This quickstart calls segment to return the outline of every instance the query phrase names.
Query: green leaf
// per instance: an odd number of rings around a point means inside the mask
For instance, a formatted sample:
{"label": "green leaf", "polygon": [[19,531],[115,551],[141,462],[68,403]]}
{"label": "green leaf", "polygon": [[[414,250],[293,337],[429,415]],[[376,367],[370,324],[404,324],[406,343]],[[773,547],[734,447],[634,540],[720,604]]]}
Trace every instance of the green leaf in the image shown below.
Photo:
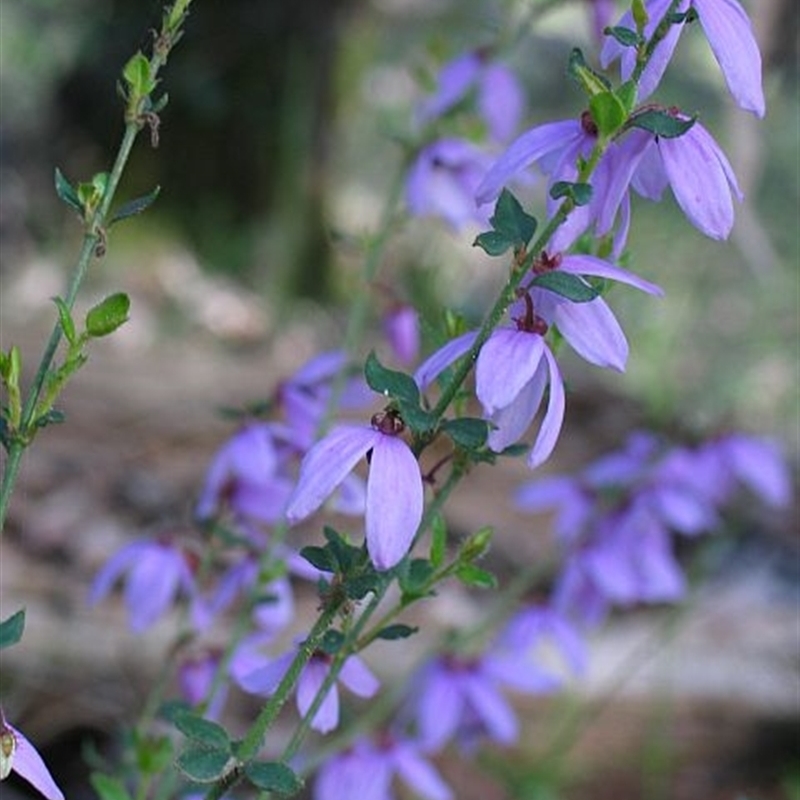
{"label": "green leaf", "polygon": [[496,577],[491,573],[471,563],[465,563],[458,566],[455,573],[457,578],[466,585],[471,587],[483,589],[493,589],[497,587],[498,583]]}
{"label": "green leaf", "polygon": [[123,69],[123,77],[129,85],[131,89],[131,94],[137,97],[141,97],[150,94],[155,87],[155,82],[152,77],[150,63],[146,56],[140,51],[130,58]]}
{"label": "green leaf", "polygon": [[142,775],[154,775],[162,773],[173,760],[174,747],[170,738],[166,736],[154,736],[145,734],[136,742],[135,751],[137,768]]}
{"label": "green leaf", "polygon": [[644,0],[632,0],[632,16],[636,25],[638,33],[642,36],[649,21],[649,17],[645,5]]}
{"label": "green leaf", "polygon": [[57,166],[55,169],[55,186],[57,194],[60,199],[83,216],[83,206],[76,191],[72,185],[63,174]]}
{"label": "green leaf", "polygon": [[495,257],[500,256],[513,246],[513,241],[509,240],[505,234],[493,230],[481,233],[476,238],[472,245],[482,248],[489,256]]}
{"label": "green leaf", "polygon": [[69,343],[73,345],[77,342],[77,335],[75,325],[70,310],[61,297],[54,297],[53,300],[56,305],[63,334]]}
{"label": "green leaf", "polygon": [[377,591],[381,580],[380,576],[374,572],[350,577],[345,580],[343,585],[347,597],[352,600],[359,600],[364,598],[368,593]]}
{"label": "green leaf", "polygon": [[419,406],[419,390],[413,378],[407,374],[386,368],[378,360],[374,352],[371,352],[367,359],[364,372],[367,383],[373,390],[387,397],[393,398],[413,406]]}
{"label": "green leaf", "polygon": [[468,450],[474,450],[483,446],[488,436],[489,428],[488,423],[484,419],[465,417],[452,420],[444,420],[441,427],[456,444]]}
{"label": "green leaf", "polygon": [[608,91],[612,88],[609,81],[590,67],[586,62],[582,52],[579,48],[574,48],[571,52],[568,63],[567,73],[590,97],[600,93]]}
{"label": "green leaf", "polygon": [[323,652],[328,655],[334,655],[338,652],[345,640],[345,635],[340,631],[331,629],[331,630],[326,631],[320,641],[319,648]]}
{"label": "green leaf", "polygon": [[122,783],[117,778],[101,773],[94,772],[90,776],[91,785],[100,797],[100,800],[131,800],[131,795]]}
{"label": "green leaf", "polygon": [[437,513],[434,517],[431,524],[431,539],[430,562],[433,567],[437,568],[442,565],[446,553],[447,533],[446,524],[444,518],[441,514]]}
{"label": "green leaf", "polygon": [[182,752],[176,760],[176,767],[190,780],[197,783],[211,783],[217,781],[229,772],[236,763],[235,758],[228,752],[220,750],[212,750],[198,745],[189,747]]}
{"label": "green leaf", "polygon": [[678,118],[667,111],[658,109],[649,109],[640,113],[634,114],[628,122],[631,126],[643,129],[663,138],[677,138],[686,133],[696,123],[696,117],[685,119]]}
{"label": "green leaf", "polygon": [[535,218],[525,212],[520,203],[512,193],[504,188],[497,201],[493,215],[490,220],[494,230],[503,235],[515,246],[527,245],[535,233],[537,223]]}
{"label": "green leaf", "polygon": [[322,571],[335,573],[338,567],[332,554],[327,547],[313,546],[305,546],[299,551],[300,556],[307,561],[313,566]]}
{"label": "green leaf", "polygon": [[546,289],[573,302],[588,302],[599,296],[600,292],[595,288],[586,283],[583,279],[576,275],[555,270],[538,274],[529,285]]}
{"label": "green leaf", "polygon": [[0,623],[0,650],[13,645],[20,641],[23,634],[25,622],[25,610],[21,609]]}
{"label": "green leaf", "polygon": [[420,629],[417,627],[413,627],[403,624],[398,624],[387,625],[376,634],[376,638],[387,640],[394,640],[407,638],[416,633]]}
{"label": "green leaf", "polygon": [[627,118],[627,113],[623,104],[613,91],[605,91],[593,95],[589,101],[590,112],[598,130],[599,135],[603,137],[609,137],[619,130]]}
{"label": "green leaf", "polygon": [[636,82],[632,80],[629,80],[620,85],[617,89],[616,94],[623,106],[628,116],[631,113],[636,104],[638,89]]}
{"label": "green leaf", "polygon": [[459,560],[466,563],[470,563],[484,556],[488,552],[494,533],[492,526],[484,526],[468,537],[466,541],[461,545],[459,552]]}
{"label": "green leaf", "polygon": [[65,413],[59,410],[51,408],[45,413],[36,418],[35,425],[38,428],[43,428],[49,425],[56,424],[60,424],[64,422],[66,418]]}
{"label": "green leaf", "polygon": [[153,203],[160,193],[160,187],[158,186],[148,194],[134,199],[123,204],[112,216],[108,224],[109,227],[116,222],[120,221],[143,212]]}
{"label": "green leaf", "polygon": [[614,38],[620,44],[625,47],[638,47],[643,41],[642,37],[634,30],[621,26],[605,27],[604,33]]}
{"label": "green leaf", "polygon": [[192,713],[183,712],[176,714],[174,721],[175,726],[191,740],[206,749],[214,750],[230,754],[232,748],[230,739],[226,730],[217,723]]}
{"label": "green leaf", "polygon": [[559,181],[554,183],[550,190],[550,195],[553,199],[557,199],[561,197],[570,197],[576,206],[583,206],[588,204],[591,200],[593,192],[591,184],[585,183],[575,183],[564,181]]}
{"label": "green leaf", "polygon": [[430,592],[429,584],[434,572],[434,568],[430,562],[425,559],[414,559],[407,563],[405,570],[398,573],[398,581],[404,597],[404,602],[424,596]]}
{"label": "green leaf", "polygon": [[303,780],[290,768],[284,764],[277,762],[260,762],[254,761],[246,764],[244,768],[245,774],[251,783],[261,790],[289,796],[298,793],[304,785]]}
{"label": "green leaf", "polygon": [[110,334],[127,321],[130,307],[130,299],[126,293],[116,293],[107,297],[88,311],[85,320],[86,331],[91,337],[98,338]]}

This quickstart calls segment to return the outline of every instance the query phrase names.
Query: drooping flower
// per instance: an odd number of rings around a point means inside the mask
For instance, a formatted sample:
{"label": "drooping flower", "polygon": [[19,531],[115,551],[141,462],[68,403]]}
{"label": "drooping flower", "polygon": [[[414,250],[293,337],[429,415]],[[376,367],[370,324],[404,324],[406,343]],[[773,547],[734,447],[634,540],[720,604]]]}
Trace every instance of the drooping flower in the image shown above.
{"label": "drooping flower", "polygon": [[195,708],[204,705],[203,717],[217,721],[220,717],[227,698],[229,685],[227,681],[220,681],[215,687],[215,678],[220,666],[222,652],[215,649],[208,649],[181,660],[177,673],[177,682],[182,698]]}
{"label": "drooping flower", "polygon": [[269,423],[252,423],[239,430],[218,452],[210,464],[196,508],[196,516],[202,520],[209,519],[227,505],[238,517],[271,523],[281,518],[293,484],[280,468],[281,463],[273,425]]}
{"label": "drooping flower", "polygon": [[[682,13],[693,7],[734,100],[741,107],[761,117],[765,115],[765,103],[762,85],[762,66],[760,54],[748,15],[737,0],[682,0],[675,12]],[[641,77],[639,85],[639,99],[644,100],[656,89],[672,56],[684,24],[672,24],[664,39],[657,46]],[[601,63],[605,68],[618,57],[621,62],[621,73],[623,80],[629,79],[635,67],[636,56],[635,48],[625,47],[611,37],[607,37],[601,53]],[[649,19],[644,31],[645,37],[650,38],[667,11],[671,0],[648,0],[646,7]],[[635,28],[631,12],[627,10],[618,25],[631,29]]]}
{"label": "drooping flower", "polygon": [[555,678],[526,658],[520,650],[493,648],[491,652],[476,656],[460,656],[451,654],[435,657],[426,664],[412,682],[410,703],[416,721],[418,738],[426,749],[439,750],[451,740],[456,738],[463,747],[472,748],[483,735],[505,746],[512,743],[518,738],[518,720],[503,692],[508,689],[535,694],[552,691],[559,684]]}
{"label": "drooping flower", "polygon": [[[268,695],[273,693],[284,676],[295,656],[293,650],[281,656],[252,669],[245,670],[242,664],[232,661],[231,671],[242,688],[251,693]],[[303,669],[297,682],[297,708],[302,717],[308,712],[318,692],[329,673],[332,657],[321,651],[314,653]],[[344,663],[338,675],[339,681],[358,697],[370,698],[376,693],[380,685],[377,679],[358,656],[352,655]],[[333,685],[319,707],[311,722],[311,727],[325,734],[336,728],[339,718],[339,700],[337,687]]]}
{"label": "drooping flower", "polygon": [[533,470],[547,460],[553,451],[563,423],[565,408],[565,398],[563,382],[556,360],[540,332],[522,327],[517,329],[496,328],[479,352],[476,368],[476,394],[483,407],[486,417],[494,426],[486,440],[493,451],[500,452],[520,439],[528,428],[541,404],[545,389],[549,384],[549,397],[545,414],[527,459],[528,464]]}
{"label": "drooping flower", "polygon": [[741,202],[743,196],[730,163],[710,133],[696,120],[691,128],[681,136],[673,138],[658,137],[640,130],[631,132],[620,146],[624,155],[605,197],[606,205],[603,214],[611,216],[627,191],[629,183],[642,196],[658,202],[668,184],[678,204],[694,226],[711,238],[726,239],[734,223],[733,195]]}
{"label": "drooping flower", "polygon": [[89,593],[89,603],[93,605],[105,597],[119,578],[127,571],[124,598],[129,613],[131,627],[134,632],[141,632],[152,625],[167,611],[181,590],[191,596],[196,590],[188,553],[169,536],[153,540],[141,540],[130,543],[111,557],[96,575]]}
{"label": "drooping flower", "polygon": [[488,128],[491,138],[500,142],[507,140],[517,129],[524,105],[524,94],[516,75],[505,65],[489,60],[484,52],[474,51],[462,55],[446,63],[439,72],[436,91],[421,104],[418,113],[419,122],[425,124],[445,114],[465,99],[471,91],[475,89],[478,111]]}
{"label": "drooping flower", "polygon": [[399,436],[404,427],[398,417],[389,411],[373,416],[372,426],[346,425],[338,426],[311,448],[301,463],[299,480],[287,507],[287,518],[290,523],[297,523],[314,513],[342,482],[364,456],[371,452],[367,489],[365,525],[367,548],[373,563],[378,570],[386,570],[396,565],[408,552],[422,518],[424,495],[419,465],[409,447]]}
{"label": "drooping flower", "polygon": [[49,800],[65,800],[64,794],[57,785],[39,753],[23,733],[9,723],[0,708],[0,780],[5,779],[12,770],[29,783],[42,795]]}
{"label": "drooping flower", "polygon": [[477,207],[474,200],[476,188],[489,167],[490,158],[472,143],[462,139],[449,138],[437,140],[421,150],[409,170],[406,180],[406,201],[410,213],[415,216],[440,216],[457,232],[472,224],[487,226],[491,211]]}
{"label": "drooping flower", "polygon": [[418,744],[410,740],[387,734],[375,740],[365,738],[357,739],[349,749],[328,759],[319,770],[314,787],[314,800],[392,800],[391,784],[396,774],[423,800],[452,800],[453,794],[434,768],[424,759]]}

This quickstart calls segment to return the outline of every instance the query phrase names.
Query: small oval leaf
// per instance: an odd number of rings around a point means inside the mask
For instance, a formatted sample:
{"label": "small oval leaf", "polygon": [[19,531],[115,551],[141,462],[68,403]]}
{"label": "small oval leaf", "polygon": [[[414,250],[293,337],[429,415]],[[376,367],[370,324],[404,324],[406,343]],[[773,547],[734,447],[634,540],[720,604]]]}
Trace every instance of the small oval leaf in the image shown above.
{"label": "small oval leaf", "polygon": [[197,783],[211,783],[217,781],[229,772],[236,765],[236,760],[230,753],[219,750],[210,750],[201,746],[191,746],[182,752],[176,760],[176,767],[190,780]]}
{"label": "small oval leaf", "polygon": [[110,334],[127,321],[130,307],[130,300],[126,293],[116,293],[109,296],[88,311],[85,320],[86,331],[91,337],[98,338]]}
{"label": "small oval leaf", "polygon": [[579,303],[588,302],[599,296],[600,292],[576,275],[555,270],[539,274],[531,281],[530,285],[546,289],[571,301]]}
{"label": "small oval leaf", "polygon": [[15,644],[20,640],[23,634],[25,622],[25,609],[20,609],[2,622],[0,625],[0,650]]}
{"label": "small oval leaf", "polygon": [[195,714],[184,712],[176,715],[174,722],[177,728],[188,738],[206,748],[221,751],[227,753],[231,753],[231,742],[226,730],[221,725]]}
{"label": "small oval leaf", "polygon": [[55,186],[58,197],[64,202],[82,215],[83,213],[83,207],[79,199],[77,192],[57,166],[55,169]]}
{"label": "small oval leaf", "polygon": [[245,766],[244,771],[249,781],[262,791],[272,792],[283,795],[293,795],[299,792],[303,786],[303,781],[293,770],[284,764],[277,762],[250,762]]}

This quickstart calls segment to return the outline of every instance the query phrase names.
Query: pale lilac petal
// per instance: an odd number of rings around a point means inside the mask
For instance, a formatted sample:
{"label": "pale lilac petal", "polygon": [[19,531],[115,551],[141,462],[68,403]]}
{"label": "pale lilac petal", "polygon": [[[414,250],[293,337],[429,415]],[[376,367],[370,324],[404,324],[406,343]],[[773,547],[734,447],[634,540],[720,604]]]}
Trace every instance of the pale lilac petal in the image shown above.
{"label": "pale lilac petal", "polygon": [[520,692],[534,694],[549,692],[559,687],[561,681],[554,676],[540,669],[528,660],[516,653],[511,656],[487,656],[484,660],[484,672],[506,687]]}
{"label": "pale lilac petal", "polygon": [[49,800],[65,800],[64,795],[58,787],[44,762],[38,752],[26,737],[17,729],[6,722],[6,726],[10,729],[15,740],[15,747],[13,755],[12,769],[29,783]]}
{"label": "pale lilac petal", "polygon": [[496,200],[504,186],[512,180],[518,173],[553,151],[559,150],[583,138],[585,134],[578,120],[564,120],[535,127],[518,137],[488,171],[477,189],[475,196],[479,206]]}
{"label": "pale lilac petal", "polygon": [[608,279],[631,286],[654,296],[663,296],[663,290],[658,286],[628,271],[614,265],[606,261],[590,255],[567,254],[563,258],[558,270],[577,275],[588,275]]}
{"label": "pale lilac petal", "polygon": [[491,335],[482,348],[478,356],[476,367],[476,394],[486,413],[490,415],[510,404],[534,375],[540,363],[545,348],[543,339],[540,335],[508,328],[497,328]]}
{"label": "pale lilac petal", "polygon": [[366,541],[371,560],[378,570],[389,569],[399,562],[407,553],[421,521],[424,503],[424,491],[418,462],[403,440],[381,434],[374,447],[370,467],[367,486]]}
{"label": "pale lilac petal", "polygon": [[366,483],[361,477],[355,474],[349,474],[342,482],[333,497],[330,507],[338,513],[354,516],[360,516],[364,514],[366,507]]}
{"label": "pale lilac petal", "polygon": [[736,476],[741,481],[765,502],[776,507],[787,507],[791,501],[792,488],[789,470],[777,447],[772,442],[734,434],[724,441],[722,446],[729,459],[729,467]]}
{"label": "pale lilac petal", "polygon": [[446,369],[470,350],[477,336],[478,331],[470,331],[451,340],[434,353],[423,362],[414,374],[414,379],[420,389],[424,390]]}
{"label": "pale lilac petal", "polygon": [[655,138],[649,132],[641,131],[633,131],[628,138],[633,140],[633,144],[637,145],[643,142],[646,144],[637,160],[638,165],[631,181],[632,188],[643,197],[655,202],[660,202],[669,183],[669,179],[664,167],[663,160]]}
{"label": "pale lilac petal", "polygon": [[580,356],[591,363],[601,367],[614,369],[620,372],[624,371],[628,355],[628,342],[615,316],[603,299],[598,297],[589,302],[580,304],[568,302],[559,303],[555,309],[554,320],[559,330],[570,345]]}
{"label": "pale lilac petal", "polygon": [[339,675],[341,682],[352,692],[358,696],[366,698],[371,697],[376,693],[380,686],[380,682],[369,669],[361,658],[354,655],[345,660]]}
{"label": "pale lilac petal", "polygon": [[240,667],[235,661],[231,665],[231,673],[243,690],[250,693],[269,695],[273,693],[286,673],[295,656],[295,651],[293,650],[255,669],[246,669],[252,665],[252,657],[250,652],[246,652]]}
{"label": "pale lilac petal", "polygon": [[346,353],[340,350],[336,350],[322,353],[313,357],[292,375],[288,383],[297,386],[310,387],[322,382],[333,380],[345,367],[348,359]]}
{"label": "pale lilac petal", "polygon": [[[312,658],[306,665],[302,672],[297,684],[297,707],[301,716],[305,716],[310,708],[329,671],[329,664],[321,658]],[[318,709],[311,723],[312,728],[322,733],[327,733],[336,728],[339,718],[339,704],[338,691],[334,683],[330,688]]]}
{"label": "pale lilac petal", "polygon": [[88,599],[89,605],[94,605],[108,595],[116,582],[131,564],[135,564],[144,552],[152,546],[149,542],[137,541],[127,545],[115,553],[103,566],[98,572],[93,581],[90,590]]}
{"label": "pale lilac petal", "polygon": [[258,483],[242,480],[237,483],[231,497],[231,506],[238,514],[267,523],[273,523],[283,518],[287,502],[293,491],[295,485],[289,478],[276,476],[268,480]]}
{"label": "pale lilac petal", "polygon": [[729,89],[739,106],[761,117],[765,116],[765,104],[761,76],[761,57],[749,18],[740,4],[734,0],[692,0],[699,15],[700,22]]}
{"label": "pale lilac petal", "polygon": [[383,318],[383,330],[395,358],[401,365],[409,365],[417,360],[420,344],[419,316],[415,308],[409,305],[403,305],[391,309]]}
{"label": "pale lilac petal", "polygon": [[628,189],[648,148],[655,147],[652,136],[645,131],[635,130],[629,133],[621,143],[607,151],[603,160],[608,166],[608,179],[604,186],[603,197],[598,199],[597,218],[597,234],[604,235],[611,230],[619,208],[628,194]]}
{"label": "pale lilac petal", "polygon": [[[644,100],[656,89],[671,59],[684,25],[679,24],[671,26],[666,36],[657,46],[641,77],[639,85],[638,100]],[[600,62],[604,68],[619,56],[621,63],[621,75],[624,81],[632,75],[636,60],[636,48],[624,47],[611,37],[607,37],[601,51]],[[669,8],[671,0],[651,0],[647,5],[649,20],[644,31],[646,39],[651,36]],[[636,28],[629,10],[621,19],[619,25],[632,29]],[[676,11],[686,11],[690,0],[682,0]]]}
{"label": "pale lilac petal", "polygon": [[469,703],[486,727],[489,735],[494,740],[504,744],[510,744],[518,738],[518,722],[512,709],[499,691],[481,676],[477,675],[469,675],[465,681],[465,691]]}
{"label": "pale lilac petal", "polygon": [[464,97],[476,80],[481,69],[481,60],[475,52],[469,52],[454,59],[442,67],[438,75],[438,84],[435,94],[421,104],[419,114],[420,122],[424,123],[443,114],[455,105]]}
{"label": "pale lilac petal", "polygon": [[141,632],[151,625],[166,612],[181,585],[188,588],[191,581],[187,566],[181,554],[176,552],[165,546],[156,545],[144,551],[130,573],[125,588],[125,601],[130,614],[131,627],[134,632]]}
{"label": "pale lilac petal", "polygon": [[741,200],[742,196],[728,160],[712,137],[697,121],[683,136],[658,140],[658,145],[675,199],[691,222],[700,230],[711,238],[726,239],[733,227],[734,215],[731,191]]}
{"label": "pale lilac petal", "polygon": [[335,428],[308,452],[301,463],[299,481],[287,507],[286,516],[290,523],[298,522],[315,512],[382,436],[378,431],[362,426],[346,425]]}
{"label": "pale lilac petal", "polygon": [[532,378],[509,405],[497,411],[487,418],[494,426],[490,431],[486,441],[488,445],[494,452],[501,452],[511,445],[519,441],[530,425],[541,403],[547,381],[547,371],[542,363]]}
{"label": "pale lilac petal", "polygon": [[485,69],[480,79],[480,87],[478,99],[478,105],[481,115],[486,121],[492,138],[499,142],[503,142],[511,138],[517,130],[524,109],[524,94],[516,75],[506,66],[499,64],[490,64]]}
{"label": "pale lilac petal", "polygon": [[683,573],[671,549],[669,536],[653,530],[643,532],[638,545],[637,564],[640,575],[640,598],[647,602],[673,602],[678,600],[685,594],[686,582]]}
{"label": "pale lilac petal", "polygon": [[[400,744],[395,748],[393,761],[398,773],[409,786],[425,800],[449,800],[453,799],[453,793],[435,769],[426,761],[411,747],[407,745]],[[357,800],[365,800],[363,797]]]}
{"label": "pale lilac petal", "polygon": [[549,369],[549,397],[547,410],[539,432],[527,460],[528,466],[533,469],[539,466],[547,460],[555,447],[563,423],[565,408],[565,396],[562,378],[555,359],[546,346],[544,353]]}
{"label": "pale lilac petal", "polygon": [[426,678],[424,691],[418,703],[418,721],[420,737],[426,747],[435,750],[443,746],[452,736],[456,730],[464,710],[464,701],[460,683],[457,684],[452,675],[435,666],[430,669]]}
{"label": "pale lilac petal", "polygon": [[693,493],[690,489],[666,485],[662,486],[655,485],[649,499],[659,518],[670,527],[686,535],[695,535],[713,529],[719,521],[713,508],[697,493]]}

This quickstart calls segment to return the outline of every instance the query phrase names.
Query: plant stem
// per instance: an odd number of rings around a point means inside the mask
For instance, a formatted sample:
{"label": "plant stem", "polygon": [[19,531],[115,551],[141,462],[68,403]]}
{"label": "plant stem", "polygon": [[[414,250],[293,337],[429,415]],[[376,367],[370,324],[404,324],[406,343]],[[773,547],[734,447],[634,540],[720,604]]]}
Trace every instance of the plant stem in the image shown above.
{"label": "plant stem", "polygon": [[[19,474],[23,452],[30,443],[36,431],[36,411],[38,402],[62,336],[61,324],[56,322],[41,358],[24,406],[19,427],[10,443],[0,486],[0,537],[3,532],[11,496]],[[143,126],[142,119],[130,119],[126,124],[123,136],[102,198],[91,219],[87,222],[82,245],[64,300],[66,307],[71,310],[92,258],[105,235],[105,226],[108,214],[136,138]],[[154,78],[165,63],[170,51],[181,35],[180,28],[191,0],[185,0],[178,5],[173,25],[168,31],[166,19],[160,40],[168,44],[156,49],[150,61],[150,70]]]}

